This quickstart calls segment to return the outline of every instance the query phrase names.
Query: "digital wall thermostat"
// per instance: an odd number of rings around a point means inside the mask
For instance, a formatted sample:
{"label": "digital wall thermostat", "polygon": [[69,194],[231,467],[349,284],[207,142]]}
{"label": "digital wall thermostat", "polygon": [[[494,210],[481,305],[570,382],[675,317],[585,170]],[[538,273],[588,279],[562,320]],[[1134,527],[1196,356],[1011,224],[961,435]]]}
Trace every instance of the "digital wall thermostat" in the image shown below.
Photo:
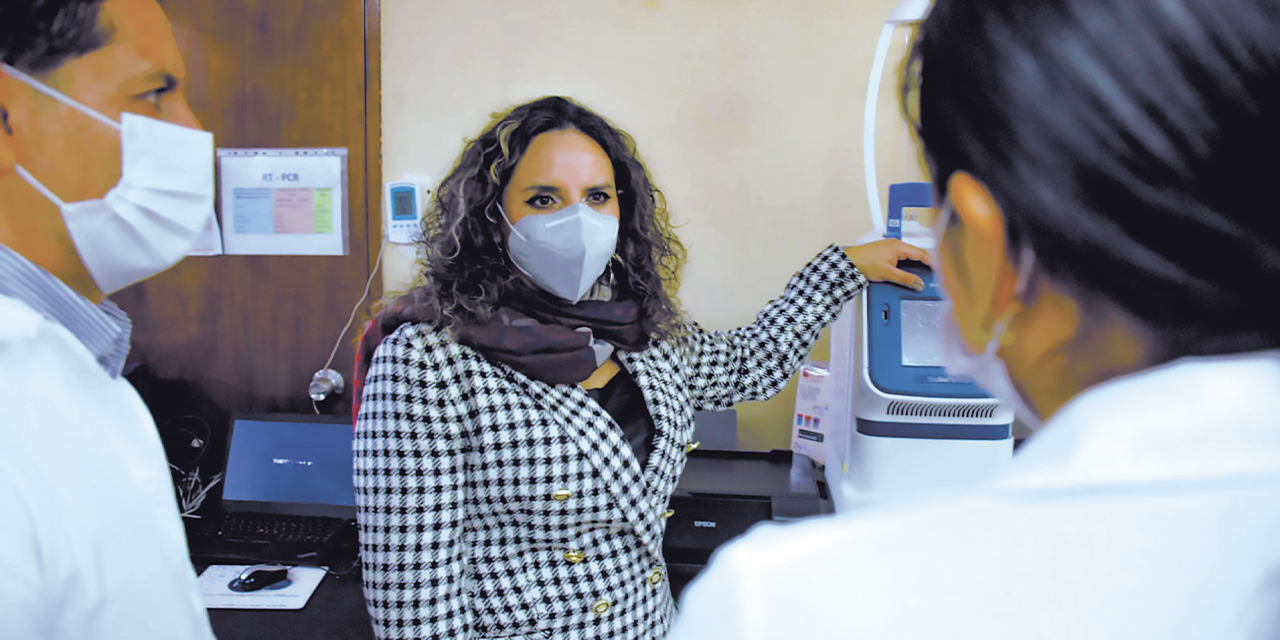
{"label": "digital wall thermostat", "polygon": [[420,236],[423,211],[425,207],[425,197],[429,190],[422,182],[403,180],[386,183],[386,190],[389,216],[388,214],[387,238],[390,242],[408,244],[416,242]]}

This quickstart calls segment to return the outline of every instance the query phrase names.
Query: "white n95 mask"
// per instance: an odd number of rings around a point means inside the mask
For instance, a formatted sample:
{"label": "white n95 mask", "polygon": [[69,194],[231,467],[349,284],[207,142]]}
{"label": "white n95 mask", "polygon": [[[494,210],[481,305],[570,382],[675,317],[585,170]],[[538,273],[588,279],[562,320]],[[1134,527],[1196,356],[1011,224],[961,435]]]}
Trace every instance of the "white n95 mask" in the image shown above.
{"label": "white n95 mask", "polygon": [[[953,313],[953,309],[939,270],[935,270],[936,284],[944,299],[941,344],[941,360],[949,375],[971,378],[976,385],[1003,404],[1013,409],[1016,416],[1032,429],[1037,429],[1043,424],[1040,416],[1029,406],[1009,375],[1005,364],[996,354],[1001,340],[1007,331],[1008,313],[1003,314],[993,327],[990,338],[981,353],[973,354],[968,351]],[[1020,299],[1025,293],[1034,261],[1034,256],[1029,245],[1024,245],[1020,260],[1018,281],[1015,286],[1014,297]],[[935,248],[940,249],[943,232],[952,212],[949,201],[944,207],[934,227]]]}
{"label": "white n95 mask", "polygon": [[515,265],[541,288],[575,305],[593,286],[608,264],[616,248],[619,223],[618,218],[597,212],[584,203],[577,203],[553,213],[528,215],[513,225],[502,211],[512,231],[508,239],[508,250]]}
{"label": "white n95 mask", "polygon": [[214,179],[213,165],[214,147],[212,134],[126,112],[121,114],[120,124],[6,64],[1,67],[14,78],[121,133],[121,179],[103,198],[65,203],[20,165],[14,170],[35,189],[59,207],[70,236],[81,259],[99,288],[107,295],[154,275],[176,264],[196,246],[199,236],[213,217]]}

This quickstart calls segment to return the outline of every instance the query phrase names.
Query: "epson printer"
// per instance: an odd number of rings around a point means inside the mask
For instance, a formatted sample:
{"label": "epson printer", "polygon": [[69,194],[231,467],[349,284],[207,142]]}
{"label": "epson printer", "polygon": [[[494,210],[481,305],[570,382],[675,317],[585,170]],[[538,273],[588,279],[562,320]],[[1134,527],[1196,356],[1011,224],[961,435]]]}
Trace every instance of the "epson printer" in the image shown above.
{"label": "epson printer", "polygon": [[[720,546],[762,521],[785,521],[834,512],[824,477],[809,457],[786,450],[760,451],[736,451],[736,411],[698,414],[695,435],[704,444],[689,453],[684,471],[669,504],[674,513],[668,520],[663,549],[673,593],[678,598],[681,591],[705,566],[713,552]],[[728,429],[732,440],[723,437]]]}

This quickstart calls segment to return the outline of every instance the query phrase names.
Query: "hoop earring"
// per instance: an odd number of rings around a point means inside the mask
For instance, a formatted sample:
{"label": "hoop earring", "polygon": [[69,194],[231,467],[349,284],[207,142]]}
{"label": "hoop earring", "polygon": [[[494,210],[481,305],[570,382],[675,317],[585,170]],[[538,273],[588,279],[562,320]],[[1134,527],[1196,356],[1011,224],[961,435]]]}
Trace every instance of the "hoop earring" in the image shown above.
{"label": "hoop earring", "polygon": [[608,284],[611,289],[615,288],[616,282],[613,267],[613,263],[616,261],[621,264],[621,260],[617,253],[615,252],[607,265],[608,275]]}

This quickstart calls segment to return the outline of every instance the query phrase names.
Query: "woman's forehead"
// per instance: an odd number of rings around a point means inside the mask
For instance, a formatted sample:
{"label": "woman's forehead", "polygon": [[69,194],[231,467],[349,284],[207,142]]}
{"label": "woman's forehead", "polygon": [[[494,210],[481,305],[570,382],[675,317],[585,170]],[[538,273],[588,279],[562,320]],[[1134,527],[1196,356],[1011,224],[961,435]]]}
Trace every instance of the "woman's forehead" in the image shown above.
{"label": "woman's forehead", "polygon": [[511,182],[519,188],[541,184],[565,188],[578,188],[606,183],[612,184],[614,177],[612,164],[606,152],[595,140],[574,129],[567,129],[542,133],[533,139],[513,174]]}

